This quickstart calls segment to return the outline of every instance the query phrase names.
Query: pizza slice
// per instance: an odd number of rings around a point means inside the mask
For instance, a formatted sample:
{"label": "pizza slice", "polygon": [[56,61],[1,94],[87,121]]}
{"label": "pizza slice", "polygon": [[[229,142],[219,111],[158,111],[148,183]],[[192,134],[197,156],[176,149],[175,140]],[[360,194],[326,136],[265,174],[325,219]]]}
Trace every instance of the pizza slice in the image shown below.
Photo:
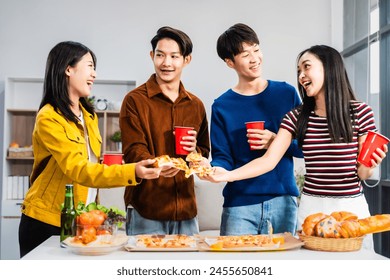
{"label": "pizza slice", "polygon": [[267,235],[243,235],[241,236],[222,236],[218,237],[217,242],[220,242],[223,248],[228,248],[249,247],[262,247],[271,246],[274,244],[272,239]]}
{"label": "pizza slice", "polygon": [[181,158],[171,158],[172,164],[173,162],[174,167],[180,170],[187,171],[189,168],[186,162],[187,161],[185,161]]}
{"label": "pizza slice", "polygon": [[187,155],[186,159],[189,163],[190,161],[190,166],[189,170],[186,170],[185,177],[187,178],[194,174],[199,174],[199,176],[203,176],[212,174],[213,172],[213,168],[209,166],[205,166],[201,164],[203,157],[201,153],[193,152],[191,152],[191,153]]}
{"label": "pizza slice", "polygon": [[153,164],[155,168],[156,167],[161,167],[168,166],[172,167],[174,165],[171,159],[168,155],[162,155],[155,158],[156,162]]}
{"label": "pizza slice", "polygon": [[188,162],[193,162],[191,163],[197,162],[201,162],[203,158],[202,154],[194,151],[190,153],[189,153],[186,158],[187,163]]}
{"label": "pizza slice", "polygon": [[173,167],[183,171],[187,171],[189,168],[185,160],[181,158],[174,158],[167,155],[161,155],[163,156],[155,157],[156,161],[154,164],[155,167],[165,167],[163,166]]}
{"label": "pizza slice", "polygon": [[160,235],[162,236],[156,235],[141,235],[137,236],[137,240],[136,243],[138,247],[155,248],[188,248],[196,246],[196,241],[194,237],[181,234],[176,235]]}
{"label": "pizza slice", "polygon": [[196,173],[202,176],[208,175],[213,173],[213,169],[209,166],[205,166],[201,164],[203,157],[201,153],[193,152],[187,155],[186,160],[191,163],[191,167],[188,167],[187,163],[184,159],[180,158],[174,158],[167,155],[163,155],[156,157],[156,161],[154,164],[155,167],[162,167],[167,166],[176,168],[185,172],[185,177],[188,178],[192,175]]}

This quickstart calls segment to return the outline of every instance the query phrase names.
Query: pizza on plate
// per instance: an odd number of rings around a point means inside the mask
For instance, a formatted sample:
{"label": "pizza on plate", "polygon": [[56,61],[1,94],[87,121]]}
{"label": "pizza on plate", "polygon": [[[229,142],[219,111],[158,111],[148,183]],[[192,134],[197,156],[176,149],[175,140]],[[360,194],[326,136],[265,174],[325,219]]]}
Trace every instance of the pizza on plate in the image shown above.
{"label": "pizza on plate", "polygon": [[141,235],[137,236],[136,244],[138,247],[155,248],[190,248],[196,246],[196,240],[191,236],[180,234],[176,235]]}
{"label": "pizza on plate", "polygon": [[217,239],[216,246],[219,246],[223,248],[229,248],[250,247],[264,247],[271,246],[275,245],[275,243],[272,238],[271,238],[267,235],[242,235],[240,236],[219,236]]}

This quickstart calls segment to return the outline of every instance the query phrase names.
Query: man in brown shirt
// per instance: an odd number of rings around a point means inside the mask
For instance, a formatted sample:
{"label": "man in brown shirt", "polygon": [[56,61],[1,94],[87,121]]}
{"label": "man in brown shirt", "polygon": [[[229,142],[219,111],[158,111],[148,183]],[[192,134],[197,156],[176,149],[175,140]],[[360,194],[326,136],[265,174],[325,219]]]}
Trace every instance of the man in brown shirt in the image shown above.
{"label": "man in brown shirt", "polygon": [[[201,100],[185,89],[181,81],[182,69],[191,62],[192,43],[189,37],[182,31],[169,27],[161,27],[151,41],[152,49],[150,53],[155,69],[148,81],[128,93],[123,100],[120,116],[120,126],[122,133],[122,142],[125,162],[132,162],[156,157],[162,155],[168,155],[172,157],[180,157],[175,154],[174,126],[185,126],[194,127],[187,137],[183,137],[182,142],[188,152],[197,151],[207,158],[210,152],[208,124],[205,108]],[[198,233],[197,210],[194,188],[194,181],[193,176],[185,179],[184,172],[174,168],[162,169],[159,179],[145,180],[135,187],[129,185],[124,192],[125,204],[128,208],[126,228],[128,235],[144,234],[186,234],[190,235]]]}

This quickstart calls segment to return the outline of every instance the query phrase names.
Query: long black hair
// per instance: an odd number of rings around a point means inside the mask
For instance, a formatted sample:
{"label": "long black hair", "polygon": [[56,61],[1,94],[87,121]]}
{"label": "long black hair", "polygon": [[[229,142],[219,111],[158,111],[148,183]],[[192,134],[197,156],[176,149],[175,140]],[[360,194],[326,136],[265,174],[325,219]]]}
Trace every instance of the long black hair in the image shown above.
{"label": "long black hair", "polygon": [[[342,57],[338,51],[328,46],[322,45],[315,45],[301,52],[298,56],[297,61],[306,53],[310,53],[317,57],[322,62],[324,70],[324,80],[325,102],[328,128],[331,139],[333,143],[347,143],[352,141],[353,135],[353,129],[354,115],[351,111],[350,101],[356,99],[347,74]],[[303,102],[300,108],[300,113],[297,122],[297,135],[298,143],[302,148],[304,137],[306,132],[310,113],[315,109],[315,102],[314,97],[308,97],[304,88],[299,82],[299,73],[297,77],[299,92]]]}
{"label": "long black hair", "polygon": [[[39,109],[40,109],[47,104],[51,104],[56,111],[62,113],[67,120],[78,123],[78,119],[72,111],[71,108],[72,103],[69,97],[67,80],[65,72],[68,66],[74,67],[82,58],[85,54],[90,53],[92,57],[95,66],[96,68],[96,56],[92,51],[81,43],[69,41],[65,41],[57,44],[50,52],[47,59],[43,91],[43,97]],[[89,103],[85,97],[81,97],[79,101],[86,110],[93,115],[94,113],[94,107]]]}

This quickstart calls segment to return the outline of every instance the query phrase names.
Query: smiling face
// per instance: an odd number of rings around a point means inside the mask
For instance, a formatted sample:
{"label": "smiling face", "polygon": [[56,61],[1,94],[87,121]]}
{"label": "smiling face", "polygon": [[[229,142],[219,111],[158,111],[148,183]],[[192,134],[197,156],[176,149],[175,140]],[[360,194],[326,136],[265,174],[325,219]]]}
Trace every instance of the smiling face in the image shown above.
{"label": "smiling face", "polygon": [[234,62],[230,59],[225,59],[228,66],[236,70],[237,74],[242,78],[249,80],[252,80],[261,77],[262,71],[261,66],[263,59],[263,55],[258,44],[251,45],[246,43],[242,43],[243,51],[235,56],[234,57]]}
{"label": "smiling face", "polygon": [[191,55],[185,57],[181,54],[179,46],[176,41],[168,38],[164,38],[159,40],[154,51],[151,52],[150,55],[153,61],[157,80],[166,83],[178,82],[180,81],[183,68],[189,63],[191,59]]}
{"label": "smiling face", "polygon": [[69,96],[71,100],[75,99],[77,100],[81,97],[87,97],[90,95],[92,86],[94,81],[96,77],[95,65],[92,57],[90,53],[86,53],[82,58],[74,67],[68,66],[66,70],[66,74],[68,77]]}
{"label": "smiling face", "polygon": [[324,68],[322,63],[320,59],[316,56],[309,52],[305,52],[300,58],[298,62],[297,68],[298,80],[300,84],[305,90],[307,96],[312,97],[318,96],[320,95],[324,95]]}

